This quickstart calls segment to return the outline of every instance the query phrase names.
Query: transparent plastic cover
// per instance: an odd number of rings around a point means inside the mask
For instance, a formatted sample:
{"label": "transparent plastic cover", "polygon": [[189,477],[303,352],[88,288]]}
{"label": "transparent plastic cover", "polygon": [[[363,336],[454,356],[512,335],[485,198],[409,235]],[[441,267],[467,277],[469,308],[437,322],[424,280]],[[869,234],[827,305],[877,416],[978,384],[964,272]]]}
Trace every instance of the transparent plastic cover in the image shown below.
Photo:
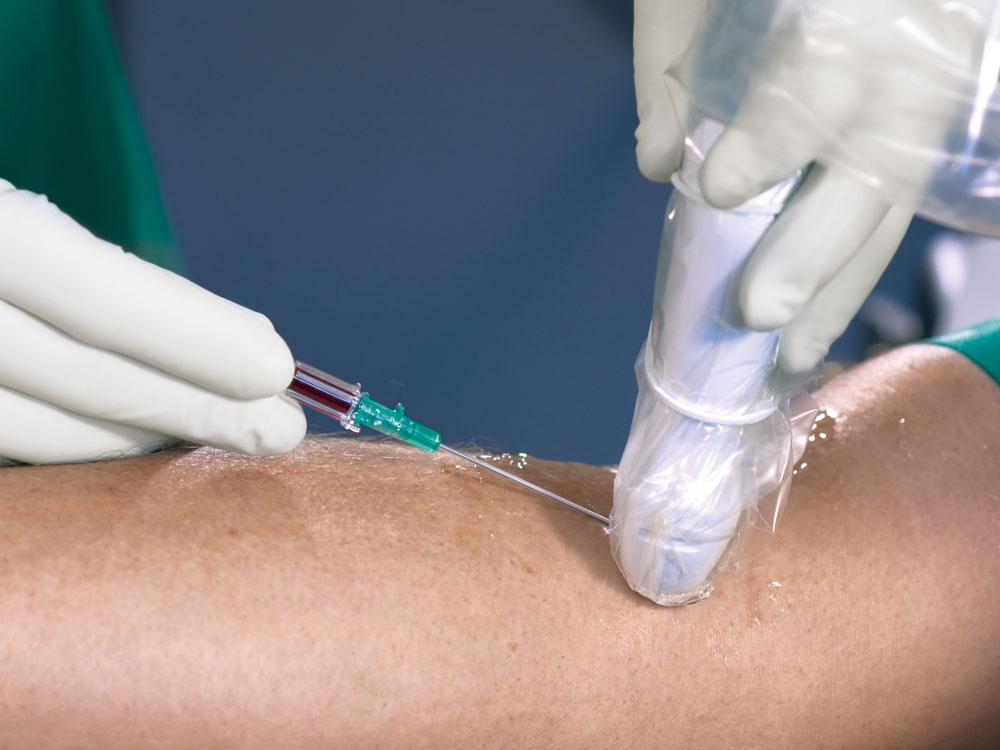
{"label": "transparent plastic cover", "polygon": [[712,7],[699,40],[691,81],[695,122],[707,116],[762,136],[775,135],[767,147],[811,153],[813,160],[845,167],[868,183],[881,188],[892,201],[912,203],[926,217],[956,228],[1000,237],[1000,86],[1000,3],[989,0],[718,0]]}
{"label": "transparent plastic cover", "polygon": [[774,531],[789,488],[793,465],[804,449],[816,409],[804,390],[812,374],[791,376],[777,365],[778,332],[752,332],[742,324],[734,295],[734,282],[747,258],[794,188],[794,178],[733,211],[720,211],[705,204],[698,194],[696,177],[706,151],[722,129],[718,122],[704,122],[687,140],[683,167],[675,177],[676,189],[667,207],[655,287],[654,309],[649,335],[636,364],[639,391],[629,437],[617,474],[609,530],[614,557],[631,587],[659,604],[681,604],[707,597],[719,572],[741,561]]}

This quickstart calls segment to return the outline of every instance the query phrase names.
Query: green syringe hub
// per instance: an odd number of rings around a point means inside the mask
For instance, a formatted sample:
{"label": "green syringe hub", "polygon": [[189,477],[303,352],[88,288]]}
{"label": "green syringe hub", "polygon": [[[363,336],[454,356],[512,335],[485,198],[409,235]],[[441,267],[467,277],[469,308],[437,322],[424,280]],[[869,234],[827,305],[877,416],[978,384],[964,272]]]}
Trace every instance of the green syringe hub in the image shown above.
{"label": "green syringe hub", "polygon": [[435,452],[441,444],[441,434],[421,424],[406,416],[402,404],[398,404],[394,410],[369,398],[368,393],[362,393],[352,413],[351,418],[353,424],[366,426],[428,452]]}

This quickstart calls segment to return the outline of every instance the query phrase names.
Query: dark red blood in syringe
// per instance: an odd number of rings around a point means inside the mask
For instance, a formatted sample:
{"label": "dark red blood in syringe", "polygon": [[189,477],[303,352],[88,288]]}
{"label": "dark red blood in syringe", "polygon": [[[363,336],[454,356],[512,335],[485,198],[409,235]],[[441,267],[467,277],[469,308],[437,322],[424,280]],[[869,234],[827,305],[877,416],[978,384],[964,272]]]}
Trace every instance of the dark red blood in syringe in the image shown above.
{"label": "dark red blood in syringe", "polygon": [[287,389],[293,397],[301,397],[308,405],[316,407],[337,419],[341,419],[349,413],[354,404],[354,399],[346,395],[340,395],[332,389],[343,390],[334,385],[328,385],[331,391],[308,382],[304,378],[309,376],[297,367],[293,380]]}

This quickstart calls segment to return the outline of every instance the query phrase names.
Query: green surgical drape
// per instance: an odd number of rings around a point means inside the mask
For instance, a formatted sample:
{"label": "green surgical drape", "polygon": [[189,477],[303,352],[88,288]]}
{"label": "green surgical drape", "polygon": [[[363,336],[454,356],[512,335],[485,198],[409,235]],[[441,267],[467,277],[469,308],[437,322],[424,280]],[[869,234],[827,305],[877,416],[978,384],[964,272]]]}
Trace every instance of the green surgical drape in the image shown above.
{"label": "green surgical drape", "polygon": [[115,48],[102,0],[1,0],[0,5],[0,176],[17,186],[43,194],[95,234],[164,267],[180,271],[180,259],[167,222],[153,165]]}

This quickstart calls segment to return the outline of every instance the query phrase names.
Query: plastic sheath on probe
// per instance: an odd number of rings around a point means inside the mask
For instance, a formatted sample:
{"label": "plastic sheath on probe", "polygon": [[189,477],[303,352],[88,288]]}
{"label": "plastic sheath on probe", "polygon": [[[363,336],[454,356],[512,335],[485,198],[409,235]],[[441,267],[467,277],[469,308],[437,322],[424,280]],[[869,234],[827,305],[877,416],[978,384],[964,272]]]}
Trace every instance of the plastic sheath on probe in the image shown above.
{"label": "plastic sheath on probe", "polygon": [[364,425],[430,453],[436,452],[439,448],[517,483],[522,486],[603,523],[609,524],[608,518],[500,468],[443,444],[439,433],[407,417],[401,403],[394,410],[369,398],[368,394],[361,391],[360,383],[350,383],[300,361],[296,361],[296,371],[286,393],[305,405],[338,420],[345,429],[355,432],[361,431],[358,425]]}

